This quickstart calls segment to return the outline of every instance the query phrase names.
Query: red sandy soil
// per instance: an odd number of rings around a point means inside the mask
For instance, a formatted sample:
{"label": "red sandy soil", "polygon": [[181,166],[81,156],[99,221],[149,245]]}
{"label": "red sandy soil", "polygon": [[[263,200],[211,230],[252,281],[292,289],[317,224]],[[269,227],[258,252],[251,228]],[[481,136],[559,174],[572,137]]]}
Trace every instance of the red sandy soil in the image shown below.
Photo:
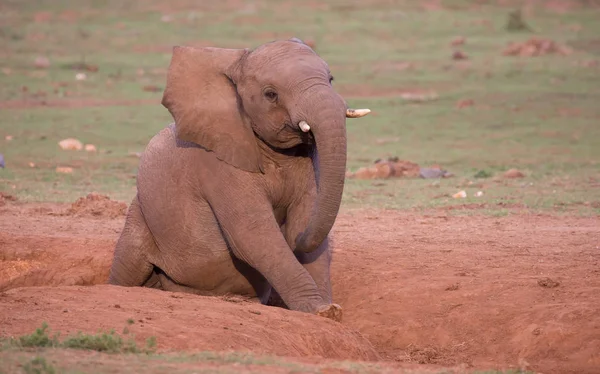
{"label": "red sandy soil", "polygon": [[261,305],[233,297],[227,298],[207,297],[135,288],[122,288],[105,285],[112,252],[123,223],[123,214],[104,215],[82,210],[73,216],[72,205],[26,204],[8,200],[0,209],[0,337],[30,333],[44,321],[62,336],[79,330],[92,333],[100,329],[122,329],[130,317],[136,322],[128,328],[140,339],[156,336],[159,350],[237,350],[307,359],[316,357],[377,361],[385,366],[423,364],[423,368],[457,366],[482,369],[520,367],[547,373],[594,373],[600,368],[600,223],[598,218],[517,213],[502,217],[483,216],[472,210],[472,216],[451,216],[442,210],[420,213],[380,210],[343,211],[334,227],[333,298],[345,309],[342,324],[311,315]]}

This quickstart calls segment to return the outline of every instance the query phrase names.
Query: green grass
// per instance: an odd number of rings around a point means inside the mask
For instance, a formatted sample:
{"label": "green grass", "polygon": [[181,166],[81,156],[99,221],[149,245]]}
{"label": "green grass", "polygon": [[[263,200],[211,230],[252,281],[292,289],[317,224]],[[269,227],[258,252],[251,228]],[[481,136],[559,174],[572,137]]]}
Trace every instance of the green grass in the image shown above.
{"label": "green grass", "polygon": [[89,334],[81,332],[68,336],[61,341],[59,338],[59,332],[50,337],[48,329],[48,324],[44,322],[41,327],[37,328],[33,333],[23,335],[17,338],[5,338],[1,339],[3,349],[12,348],[57,348],[76,349],[112,353],[153,353],[156,348],[156,338],[152,337],[148,338],[144,347],[139,347],[132,335],[128,339],[124,339],[113,330],[106,332],[99,331],[97,334]]}
{"label": "green grass", "polygon": [[[393,373],[432,374],[453,373],[454,371],[427,368],[422,370],[401,369],[393,364],[329,360],[318,363],[281,357],[254,354],[247,352],[213,352],[207,351],[191,353],[163,352],[158,354],[155,350],[155,339],[149,339],[144,349],[138,348],[133,340],[125,341],[113,331],[108,333],[88,334],[78,333],[61,341],[58,333],[51,337],[48,331],[48,325],[44,323],[32,333],[15,338],[3,338],[0,347],[0,373],[9,373],[18,372],[46,374],[61,373],[80,373],[92,371],[96,373],[134,372],[160,373],[165,372],[183,373],[192,372],[224,374],[239,372],[240,368],[249,373],[273,372],[304,373],[346,372],[359,374],[376,373]],[[500,374],[509,374],[526,373],[518,370],[495,371],[477,371],[473,373]]]}
{"label": "green grass", "polygon": [[[588,62],[600,59],[600,10],[594,8],[575,9],[560,13],[537,7],[523,14],[533,32],[511,32],[504,29],[513,7],[473,6],[465,1],[443,1],[441,10],[427,11],[416,0],[390,5],[386,2],[330,1],[317,10],[304,3],[267,1],[246,6],[202,3],[191,7],[182,1],[166,6],[154,1],[126,5],[115,0],[79,2],[76,10],[65,1],[13,1],[3,2],[0,31],[0,102],[28,99],[66,102],[72,100],[145,101],[143,105],[116,105],[70,108],[66,107],[0,108],[0,151],[6,158],[7,169],[0,169],[0,189],[25,201],[71,201],[93,190],[127,202],[133,197],[138,159],[129,153],[142,151],[149,139],[172,119],[160,104],[161,92],[144,92],[143,86],[163,87],[172,44],[191,44],[227,47],[253,47],[274,39],[295,36],[316,41],[316,50],[330,65],[338,88],[352,106],[372,108],[372,115],[348,122],[348,167],[353,171],[381,157],[396,156],[425,166],[438,163],[456,176],[441,180],[347,181],[343,207],[378,207],[423,210],[466,204],[480,204],[479,211],[500,216],[510,205],[529,210],[600,214],[600,107],[600,68]],[[575,50],[570,56],[550,55],[532,58],[502,56],[502,51],[508,42],[525,40],[533,35],[566,44]],[[61,151],[56,143],[65,137],[76,137],[101,149],[97,154]],[[438,99],[420,103],[403,100],[398,93],[407,90],[436,91]],[[466,44],[460,47],[469,57],[468,61],[452,61],[450,41],[459,35],[466,37]],[[83,61],[98,67],[98,72],[86,72],[88,80],[75,81],[76,71],[67,66]],[[499,177],[508,168],[519,168],[527,177],[510,181]],[[47,56],[52,64],[47,70],[32,67],[37,55]],[[475,106],[457,109],[458,100],[473,99]],[[56,166],[71,166],[73,174],[56,174]],[[448,197],[463,188],[469,197],[459,200]],[[47,21],[33,22],[40,12],[50,12]],[[160,21],[163,14],[172,17],[170,22]],[[74,20],[64,11],[75,10]],[[482,197],[472,197],[477,190],[484,192]],[[8,134],[15,138],[10,142],[3,139]]]}

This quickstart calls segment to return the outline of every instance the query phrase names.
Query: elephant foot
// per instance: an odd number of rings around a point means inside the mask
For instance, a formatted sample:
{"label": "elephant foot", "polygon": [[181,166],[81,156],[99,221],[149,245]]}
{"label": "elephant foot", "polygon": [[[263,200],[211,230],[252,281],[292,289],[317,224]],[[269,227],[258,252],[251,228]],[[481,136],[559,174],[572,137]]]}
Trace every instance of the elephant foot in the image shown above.
{"label": "elephant foot", "polygon": [[335,321],[340,322],[342,321],[342,309],[340,305],[336,304],[330,304],[322,307],[317,310],[316,314],[319,316],[331,319]]}

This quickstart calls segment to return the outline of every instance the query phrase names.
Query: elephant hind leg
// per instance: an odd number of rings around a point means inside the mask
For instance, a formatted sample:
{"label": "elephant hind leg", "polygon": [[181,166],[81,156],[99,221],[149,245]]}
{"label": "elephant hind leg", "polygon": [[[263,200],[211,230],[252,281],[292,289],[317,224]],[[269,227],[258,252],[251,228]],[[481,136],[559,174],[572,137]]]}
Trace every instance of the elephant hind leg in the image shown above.
{"label": "elephant hind leg", "polygon": [[137,194],[131,204],[128,211],[124,227],[116,245],[108,282],[110,284],[124,286],[142,286],[148,284],[152,277],[154,267],[148,260],[148,254],[157,251],[156,245],[150,231],[142,214]]}

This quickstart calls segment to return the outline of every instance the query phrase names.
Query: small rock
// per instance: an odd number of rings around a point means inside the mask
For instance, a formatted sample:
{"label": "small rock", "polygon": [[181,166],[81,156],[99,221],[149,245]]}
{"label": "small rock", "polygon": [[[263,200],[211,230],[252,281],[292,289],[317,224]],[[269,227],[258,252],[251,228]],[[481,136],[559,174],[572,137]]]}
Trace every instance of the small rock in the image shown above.
{"label": "small rock", "polygon": [[466,198],[467,196],[467,195],[466,191],[462,190],[452,195],[452,197],[456,199],[459,198]]}
{"label": "small rock", "polygon": [[459,36],[452,40],[451,45],[452,46],[457,46],[465,44],[466,40],[466,38],[462,36]]}
{"label": "small rock", "polygon": [[483,196],[483,192],[482,191],[478,191],[475,193],[475,197],[479,197]]}
{"label": "small rock", "polygon": [[538,280],[538,285],[545,288],[554,288],[559,286],[560,284],[559,282],[547,277]]}
{"label": "small rock", "polygon": [[59,142],[59,146],[64,150],[75,150],[80,151],[83,147],[83,146],[82,142],[76,139],[72,138],[69,138],[62,140]]}
{"label": "small rock", "polygon": [[36,68],[44,69],[49,67],[50,66],[50,62],[48,58],[44,56],[40,56],[35,59],[34,64]]}
{"label": "small rock", "polygon": [[86,144],[84,149],[86,150],[84,151],[91,152],[96,152],[97,150],[96,146],[92,144]]}
{"label": "small rock", "polygon": [[6,141],[11,141],[15,138],[11,135],[6,135],[5,138]]}
{"label": "small rock", "polygon": [[84,73],[77,73],[75,77],[77,81],[82,81],[87,79],[87,75]]}
{"label": "small rock", "polygon": [[452,174],[445,170],[438,168],[420,168],[420,177],[425,179],[446,178],[447,178],[453,175]]}
{"label": "small rock", "polygon": [[147,85],[142,87],[143,91],[150,92],[161,92],[163,89],[161,87],[153,85]]}
{"label": "small rock", "polygon": [[506,171],[503,175],[506,178],[513,179],[517,178],[521,178],[525,177],[524,173],[523,173],[517,169],[515,169],[513,168]]}
{"label": "small rock", "polygon": [[452,55],[452,59],[455,60],[463,60],[468,59],[468,56],[463,52],[459,50],[456,50]]}
{"label": "small rock", "polygon": [[474,100],[470,99],[464,99],[457,102],[456,107],[458,109],[460,109],[473,106],[474,104]]}
{"label": "small rock", "polygon": [[137,158],[141,157],[142,153],[140,152],[130,152],[129,151],[128,156],[133,157],[139,157]]}
{"label": "small rock", "polygon": [[30,168],[35,168],[36,165],[34,164],[36,163],[30,162],[28,164]]}
{"label": "small rock", "polygon": [[455,291],[459,289],[460,287],[461,286],[457,283],[455,283],[450,285],[445,288],[446,291]]}
{"label": "small rock", "polygon": [[60,167],[56,167],[55,171],[58,173],[70,174],[73,173],[73,168],[69,167],[62,167],[58,166]]}

